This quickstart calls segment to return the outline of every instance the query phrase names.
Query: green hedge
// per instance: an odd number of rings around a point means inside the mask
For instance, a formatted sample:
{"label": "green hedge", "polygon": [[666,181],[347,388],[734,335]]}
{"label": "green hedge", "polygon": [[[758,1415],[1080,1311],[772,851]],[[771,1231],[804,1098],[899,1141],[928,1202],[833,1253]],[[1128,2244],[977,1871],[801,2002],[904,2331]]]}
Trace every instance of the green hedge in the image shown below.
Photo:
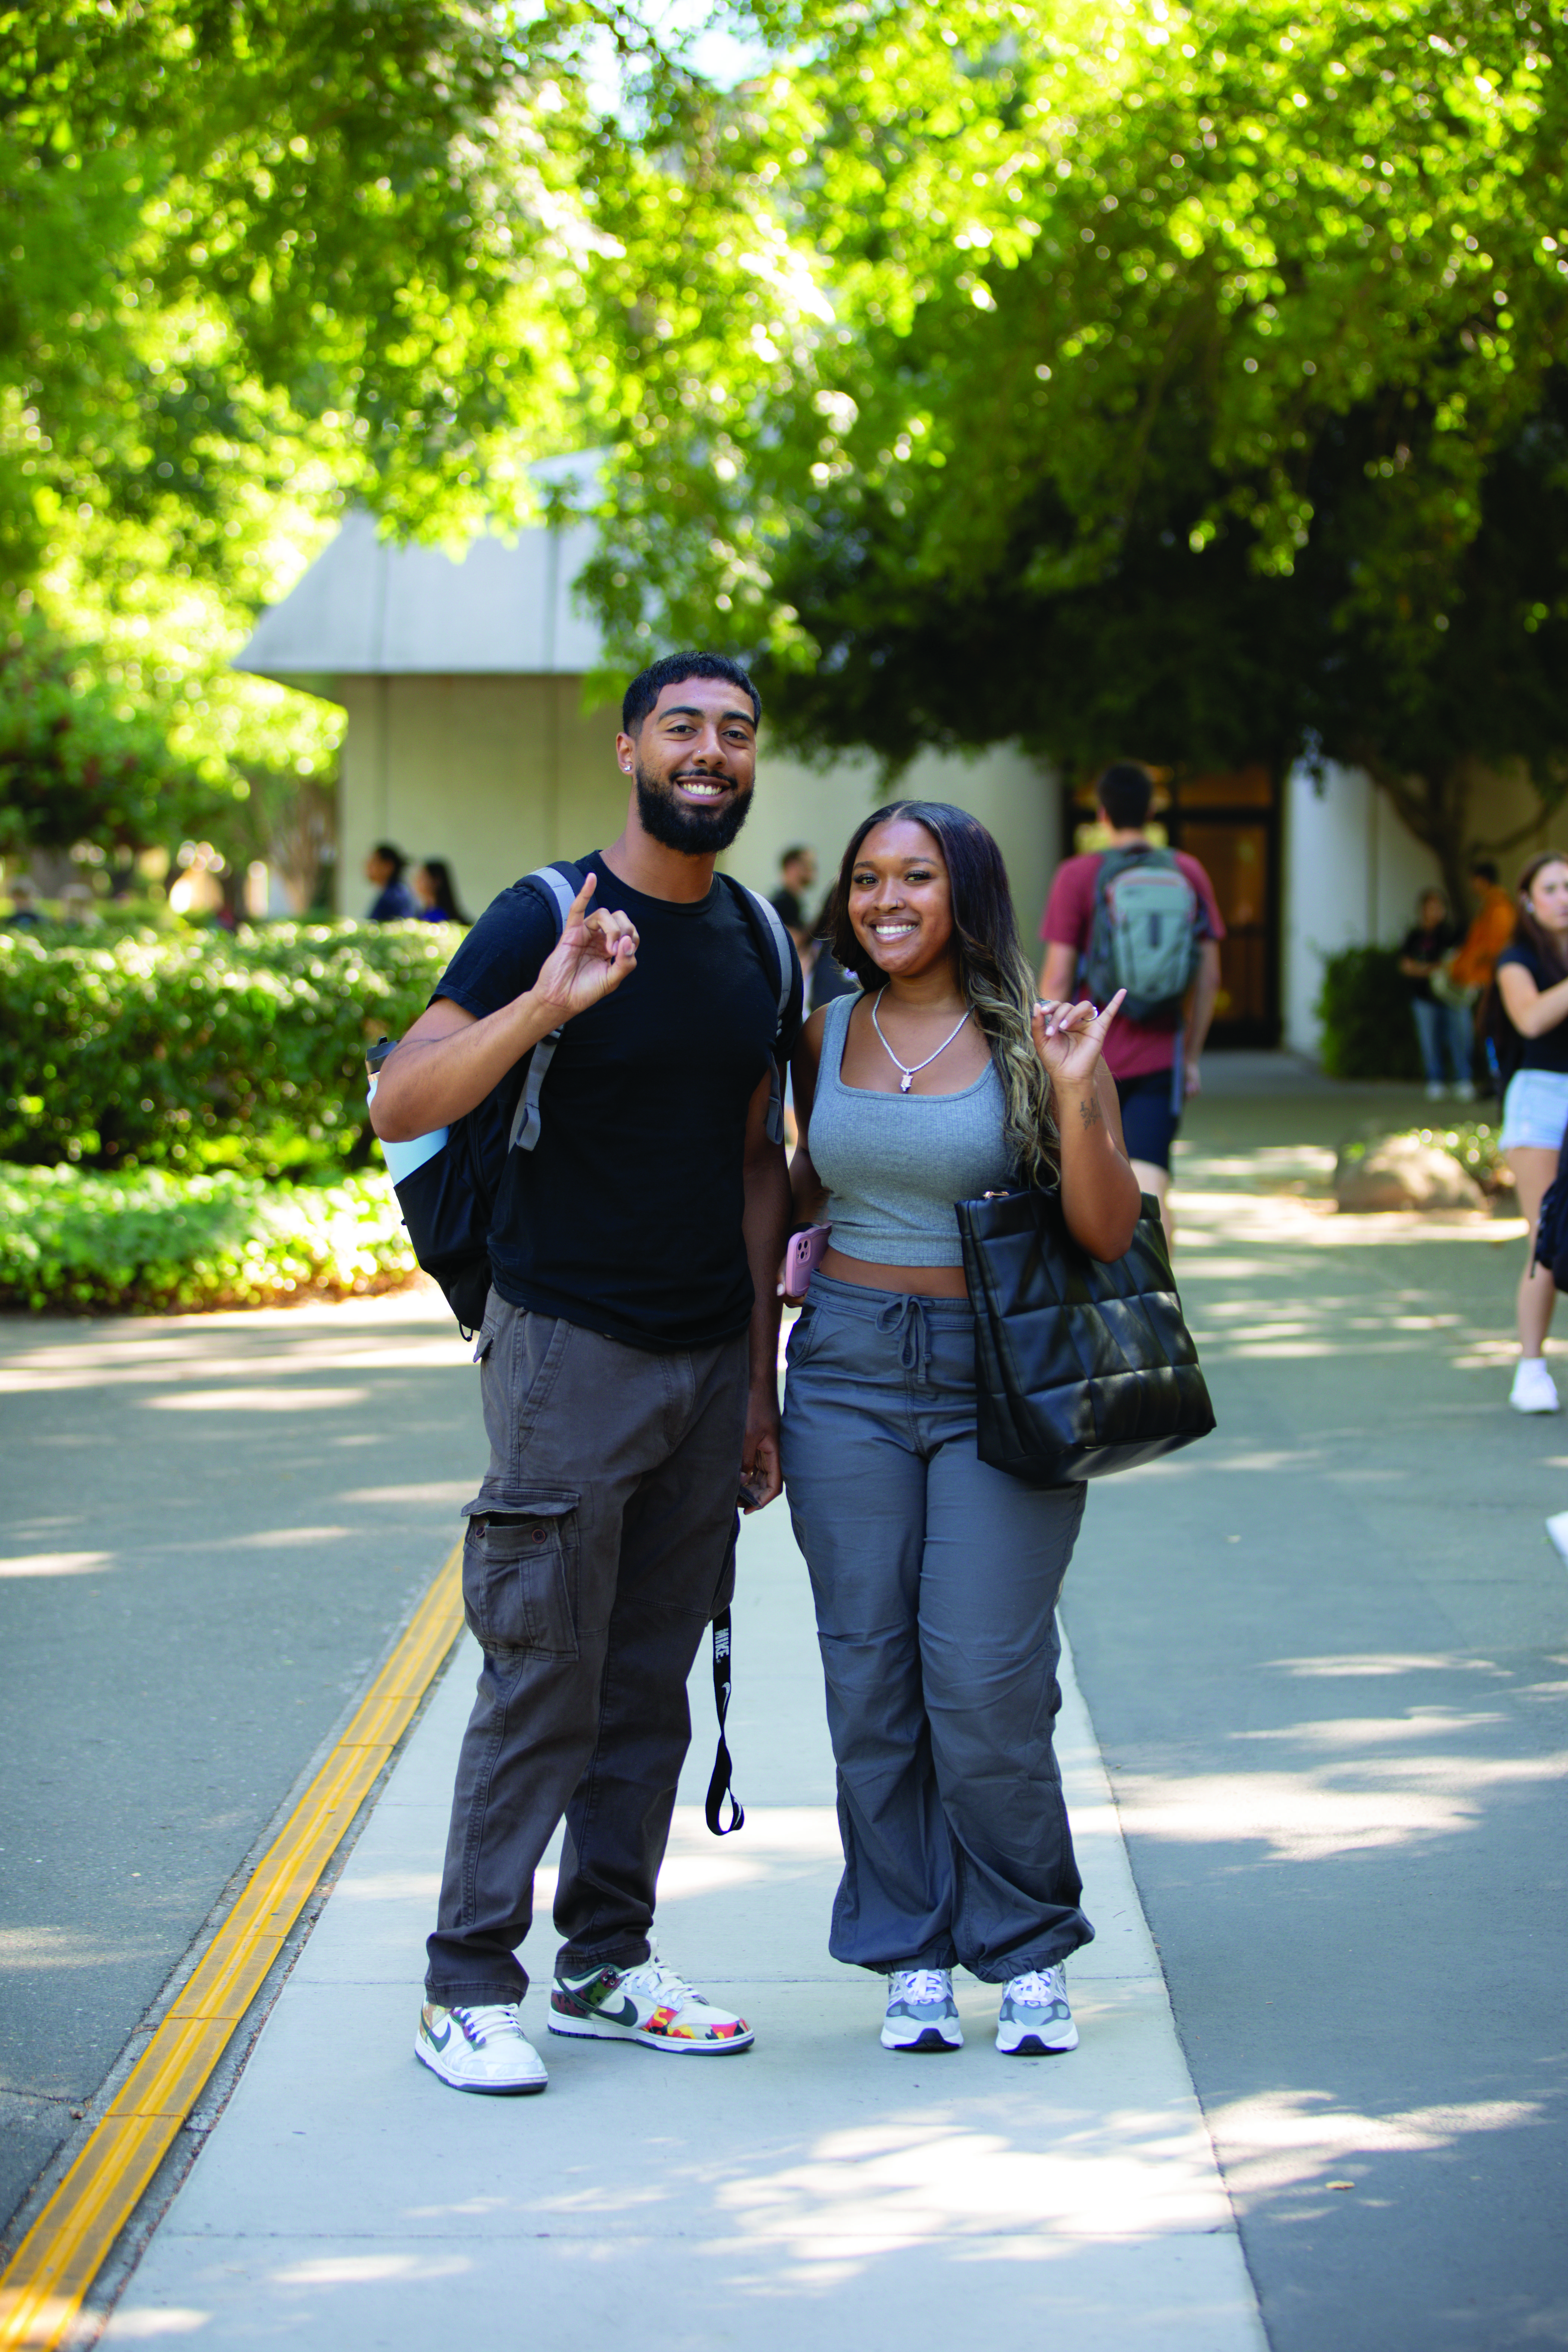
{"label": "green hedge", "polygon": [[1407,983],[1399,972],[1397,950],[1372,946],[1349,948],[1324,959],[1322,986],[1314,1010],[1321,1025],[1321,1059],[1326,1075],[1342,1079],[1420,1080],[1423,1073]]}
{"label": "green hedge", "polygon": [[447,925],[279,925],[230,938],[220,931],[128,937],[97,943],[14,932],[0,936],[0,1160],[121,1169],[157,1166],[189,1173],[226,1167],[258,1175],[339,1172],[369,1162],[374,1145],[364,1115],[363,1050],[368,1038],[400,1034],[422,1011],[458,941]]}
{"label": "green hedge", "polygon": [[308,1296],[340,1297],[400,1287],[414,1278],[417,1267],[385,1176],[360,1176],[331,1185],[277,1185],[228,1173],[181,1178],[154,1170],[123,1175],[97,1175],[68,1168],[0,1167],[0,1304],[34,1309],[156,1311],[283,1304]]}

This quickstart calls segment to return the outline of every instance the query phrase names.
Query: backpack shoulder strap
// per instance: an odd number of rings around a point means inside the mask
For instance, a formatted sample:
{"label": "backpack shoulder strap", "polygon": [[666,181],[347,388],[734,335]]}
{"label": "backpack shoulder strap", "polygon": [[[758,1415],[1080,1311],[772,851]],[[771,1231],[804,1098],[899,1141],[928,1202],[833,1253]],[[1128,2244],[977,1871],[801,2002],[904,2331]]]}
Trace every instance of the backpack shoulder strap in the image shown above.
{"label": "backpack shoulder strap", "polygon": [[[527,1076],[512,1121],[508,1146],[531,1151],[536,1147],[542,1129],[539,1094],[563,1031],[559,1026],[539,1041],[531,1053]],[[557,940],[585,877],[581,868],[570,861],[559,860],[534,869],[521,880],[534,887],[552,908]]]}
{"label": "backpack shoulder strap", "polygon": [[722,877],[748,919],[753,932],[769,940],[777,966],[776,1006],[771,1086],[766,1131],[771,1141],[781,1144],[784,1139],[783,1091],[777,1051],[793,991],[795,962],[793,945],[777,910],[770,901],[727,874]]}

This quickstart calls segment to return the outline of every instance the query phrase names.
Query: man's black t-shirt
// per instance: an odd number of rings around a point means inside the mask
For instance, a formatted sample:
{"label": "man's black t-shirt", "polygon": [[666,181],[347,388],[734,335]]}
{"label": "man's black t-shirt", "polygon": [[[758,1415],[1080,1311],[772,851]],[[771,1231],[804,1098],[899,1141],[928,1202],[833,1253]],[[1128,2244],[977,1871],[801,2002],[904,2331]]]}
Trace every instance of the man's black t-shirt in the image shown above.
{"label": "man's black t-shirt", "polygon": [[[710,1345],[744,1329],[754,1300],[742,1237],[744,1133],[750,1099],[766,1072],[777,1021],[777,988],[758,939],[730,886],[717,877],[705,898],[688,904],[647,897],[620,881],[595,853],[576,862],[597,877],[591,907],[626,913],[640,934],[637,970],[615,992],[567,1023],[541,1091],[542,1134],[534,1150],[509,1152],[489,1244],[494,1286],[507,1301],[649,1349],[677,1349]],[[481,1019],[530,988],[556,941],[556,925],[534,887],[517,885],[496,898],[459,948],[436,992]],[[791,1053],[801,1023],[802,977],[792,951],[794,985],[779,1053]]]}
{"label": "man's black t-shirt", "polygon": [[[1521,1049],[1511,1067],[1568,1075],[1568,1018],[1536,1038],[1519,1034]],[[1528,972],[1542,993],[1559,983],[1563,975],[1560,971],[1548,970],[1537,951],[1527,940],[1517,939],[1498,956],[1498,971],[1511,963],[1521,966]]]}

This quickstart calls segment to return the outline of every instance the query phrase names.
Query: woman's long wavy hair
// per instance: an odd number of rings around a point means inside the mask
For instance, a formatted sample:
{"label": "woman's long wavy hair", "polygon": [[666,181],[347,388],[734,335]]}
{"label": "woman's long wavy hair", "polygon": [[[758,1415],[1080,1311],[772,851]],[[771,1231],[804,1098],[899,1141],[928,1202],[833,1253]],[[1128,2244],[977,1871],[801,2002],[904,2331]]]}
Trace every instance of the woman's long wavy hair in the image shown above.
{"label": "woman's long wavy hair", "polygon": [[925,827],[940,849],[949,879],[960,989],[985,1037],[1005,1095],[1005,1133],[1017,1177],[1023,1184],[1054,1184],[1058,1173],[1058,1140],[1049,1080],[1030,1034],[1035,977],[1021,946],[1004,859],[994,837],[973,816],[952,804],[910,799],[880,807],[865,819],[849,840],[834,889],[830,951],[867,989],[877,989],[888,977],[862,946],[848,917],[850,881],[861,847],[875,827],[905,817]]}
{"label": "woman's long wavy hair", "polygon": [[1568,866],[1568,856],[1557,849],[1549,849],[1533,855],[1521,872],[1516,887],[1518,904],[1516,937],[1523,939],[1534,951],[1546,972],[1559,979],[1568,976],[1568,965],[1564,961],[1561,947],[1537,918],[1530,902],[1529,893],[1536,877],[1552,863]]}

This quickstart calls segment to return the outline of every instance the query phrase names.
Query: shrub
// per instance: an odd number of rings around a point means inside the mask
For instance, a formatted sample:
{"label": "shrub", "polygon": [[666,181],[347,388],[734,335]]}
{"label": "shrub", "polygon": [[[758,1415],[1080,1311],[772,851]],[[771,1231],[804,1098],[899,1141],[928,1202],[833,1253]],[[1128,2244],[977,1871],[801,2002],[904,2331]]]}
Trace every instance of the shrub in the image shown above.
{"label": "shrub", "polygon": [[422,1011],[456,944],[447,926],[281,925],[230,938],[218,930],[94,941],[19,932],[0,936],[0,1160],[118,1168],[161,1166],[190,1173],[226,1166],[257,1174],[341,1172],[369,1159],[363,1057],[367,1038],[401,1033]]}
{"label": "shrub", "polygon": [[1342,1079],[1419,1080],[1422,1068],[1407,984],[1398,970],[1398,951],[1392,949],[1371,946],[1348,948],[1324,959],[1322,985],[1314,1009],[1321,1025],[1321,1059],[1326,1075]]}
{"label": "shrub", "polygon": [[339,1297],[401,1287],[416,1276],[416,1265],[387,1178],[365,1175],[329,1186],[279,1186],[229,1173],[181,1178],[154,1169],[132,1174],[95,1175],[69,1168],[0,1168],[0,1303],[12,1307],[73,1311],[167,1311],[281,1304],[308,1296]]}

